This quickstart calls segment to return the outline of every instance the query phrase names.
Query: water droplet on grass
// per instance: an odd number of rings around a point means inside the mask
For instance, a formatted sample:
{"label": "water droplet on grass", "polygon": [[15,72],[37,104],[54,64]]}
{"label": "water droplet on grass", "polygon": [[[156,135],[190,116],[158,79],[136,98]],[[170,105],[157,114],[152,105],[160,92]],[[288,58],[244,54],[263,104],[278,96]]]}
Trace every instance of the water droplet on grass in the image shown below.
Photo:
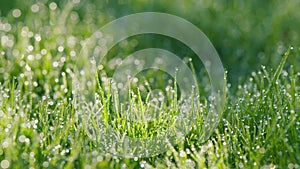
{"label": "water droplet on grass", "polygon": [[49,4],[49,8],[52,10],[56,10],[57,6],[58,5],[54,2],[52,2]]}
{"label": "water droplet on grass", "polygon": [[31,6],[31,11],[35,13],[39,12],[39,6],[36,4],[35,4]]}
{"label": "water droplet on grass", "polygon": [[14,9],[12,13],[13,17],[18,18],[22,15],[20,14],[22,14],[20,9]]}
{"label": "water droplet on grass", "polygon": [[5,169],[8,168],[9,168],[10,164],[8,160],[3,160],[3,162],[2,160],[0,164],[1,168]]}
{"label": "water droplet on grass", "polygon": [[49,162],[45,161],[46,162],[43,162],[42,166],[43,164],[43,167],[47,168],[49,166]]}

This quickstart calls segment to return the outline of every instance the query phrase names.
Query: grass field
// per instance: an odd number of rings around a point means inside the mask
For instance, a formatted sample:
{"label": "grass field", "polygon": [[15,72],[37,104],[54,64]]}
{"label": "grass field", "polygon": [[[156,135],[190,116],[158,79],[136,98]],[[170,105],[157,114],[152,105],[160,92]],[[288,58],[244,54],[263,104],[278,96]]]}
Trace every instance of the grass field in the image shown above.
{"label": "grass field", "polygon": [[[297,0],[285,1],[274,0],[263,2],[257,0],[244,2],[235,0],[229,2],[224,0],[212,2],[192,0],[182,1],[149,1],[137,0],[128,2],[124,1],[46,1],[0,0],[0,164],[0,168],[202,168],[300,168],[300,30],[300,15],[298,11],[300,4]],[[169,37],[151,34],[134,36],[122,41],[111,50],[101,64],[92,65],[98,71],[91,77],[90,54],[82,52],[84,41],[105,24],[118,18],[133,13],[150,11],[170,13],[186,19],[201,29],[212,42],[218,52],[226,70],[224,77],[226,80],[224,101],[224,109],[212,134],[204,141],[200,141],[205,130],[205,116],[210,113],[210,85],[208,76],[201,62],[188,46]],[[176,83],[180,79],[173,78],[159,70],[151,70],[138,73],[136,82],[126,91],[129,95],[129,107],[124,106],[113,84],[109,79],[114,73],[120,61],[133,52],[150,47],[162,48],[172,52],[181,57],[193,71],[193,76],[197,81],[196,89],[200,95],[193,95],[198,106],[188,106],[187,110],[191,112],[193,124],[188,132],[183,137],[167,129],[185,127],[184,121],[178,125],[178,118],[183,106],[179,100],[181,93]],[[151,147],[151,142],[137,143],[136,152],[148,146],[153,151],[165,150],[157,155],[150,157],[128,154],[127,158],[118,155],[124,150],[110,150],[114,143],[114,137],[151,138],[163,136],[170,131],[171,137],[156,147]],[[164,94],[158,92],[150,96],[148,92],[159,88]],[[145,120],[149,114],[154,120],[149,122]],[[77,94],[77,83],[83,95]],[[108,132],[108,136],[101,137],[102,132]],[[114,136],[110,136],[110,129],[115,131]],[[106,153],[106,148],[113,153]]]}

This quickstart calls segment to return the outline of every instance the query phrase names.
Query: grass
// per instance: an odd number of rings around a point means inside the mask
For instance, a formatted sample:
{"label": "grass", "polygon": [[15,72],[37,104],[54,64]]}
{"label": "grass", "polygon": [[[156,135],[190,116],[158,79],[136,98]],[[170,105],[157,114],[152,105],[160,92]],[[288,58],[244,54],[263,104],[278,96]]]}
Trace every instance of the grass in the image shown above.
{"label": "grass", "polygon": [[[154,70],[138,75],[139,83],[134,84],[128,89],[129,97],[129,107],[122,104],[113,83],[108,79],[113,73],[119,58],[111,56],[130,53],[134,50],[140,49],[156,40],[163,38],[165,43],[157,43],[172,51],[173,47],[167,47],[170,41],[184,51],[187,47],[163,37],[134,37],[114,48],[102,65],[97,65],[98,70],[94,79],[86,79],[81,68],[88,74],[90,69],[84,59],[79,66],[77,58],[88,58],[89,56],[79,56],[81,48],[81,41],[90,36],[101,25],[112,19],[111,15],[94,10],[91,5],[87,11],[81,11],[80,5],[69,1],[64,1],[55,9],[55,5],[48,2],[38,2],[38,16],[33,5],[33,10],[23,10],[20,17],[13,16],[11,12],[0,18],[0,33],[1,39],[0,54],[0,168],[197,168],[300,168],[300,92],[299,51],[296,47],[288,49],[286,43],[297,41],[293,35],[297,32],[288,26],[287,40],[272,35],[264,50],[267,55],[278,60],[276,70],[271,69],[273,65],[263,66],[255,72],[249,68],[244,71],[253,73],[244,74],[244,79],[240,81],[231,75],[231,68],[227,75],[234,80],[226,85],[226,106],[219,123],[211,136],[204,143],[197,139],[203,135],[204,116],[209,113],[209,86],[205,71],[198,67],[197,61],[193,63],[198,72],[193,75],[197,78],[200,95],[196,106],[191,108],[194,122],[190,131],[184,136],[176,140],[175,132],[167,130],[186,126],[176,124],[176,117],[182,109],[179,98],[180,92],[177,88],[176,79],[166,80],[161,72]],[[146,138],[163,137],[166,133],[170,134],[170,139],[159,147],[151,147],[151,142],[138,143],[137,150],[142,146],[149,146],[152,151],[167,150],[161,154],[151,157],[143,157],[128,154],[128,158],[119,157],[117,153],[106,153],[103,149],[111,147],[117,137],[120,142],[125,134],[134,138]],[[215,29],[224,27],[225,33],[234,29],[221,23],[223,18],[213,13],[218,10],[225,11],[227,18],[238,12],[239,2],[229,4],[231,11],[222,2],[214,4],[204,4],[211,13],[205,15],[220,21]],[[265,41],[258,38],[265,32],[256,27],[257,35],[241,43],[245,44],[251,42],[260,42],[253,47],[249,46],[250,54],[246,54],[246,62],[256,62],[256,57],[251,56],[260,52],[257,48],[263,48]],[[281,25],[281,21],[287,22],[284,14],[275,11],[273,16],[275,28],[269,28],[280,36],[286,31],[286,25]],[[251,14],[253,21],[245,20],[240,30],[241,38],[249,36],[244,25],[257,23],[257,19]],[[164,99],[159,95],[149,96],[149,91],[153,90],[151,84],[155,84],[166,93]],[[73,81],[83,86],[82,90],[95,97],[88,99],[76,93],[76,85]],[[237,67],[239,55],[232,59],[225,60],[225,67]],[[217,47],[225,57],[230,55],[228,48],[221,41]],[[135,44],[135,39],[148,41],[131,48],[128,44]],[[233,38],[231,50],[238,51],[239,45]],[[288,4],[286,17],[293,12],[294,7]],[[285,5],[272,1],[273,6],[279,9]],[[210,33],[213,41],[219,41],[217,35],[212,35],[215,30]],[[150,122],[145,120],[149,114],[156,119]],[[157,10],[164,6],[157,2],[153,8]],[[209,20],[203,20],[204,28],[209,27]],[[137,1],[135,8],[139,8],[145,2]],[[117,5],[103,2],[104,6],[112,6]],[[291,27],[297,27],[298,23],[291,23]],[[115,136],[110,136],[112,128],[115,132]],[[151,98],[164,100],[158,103]],[[188,2],[187,5],[191,10],[195,10]],[[105,19],[94,19],[100,15]],[[32,2],[23,4],[31,7]],[[194,58],[193,54],[188,53],[188,57]],[[281,44],[280,51],[275,45]],[[255,9],[254,1],[250,6]],[[259,10],[259,13],[270,12]],[[239,17],[233,20],[241,21]],[[89,6],[91,2],[83,4]],[[92,80],[98,82],[93,85]],[[104,11],[109,8],[102,7]],[[119,12],[117,16],[125,13]],[[242,11],[246,15],[248,11]]]}

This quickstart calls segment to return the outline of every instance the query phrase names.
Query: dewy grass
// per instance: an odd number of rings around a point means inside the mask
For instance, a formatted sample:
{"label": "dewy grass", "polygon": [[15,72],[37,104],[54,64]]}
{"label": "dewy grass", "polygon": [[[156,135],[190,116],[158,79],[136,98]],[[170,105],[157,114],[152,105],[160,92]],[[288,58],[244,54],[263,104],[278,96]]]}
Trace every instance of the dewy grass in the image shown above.
{"label": "dewy grass", "polygon": [[[299,75],[294,73],[292,67],[289,74],[282,69],[287,55],[285,55],[279,67],[273,76],[271,83],[276,79],[276,85],[270,88],[270,83],[265,82],[270,74],[264,74],[260,71],[254,74],[244,86],[240,86],[239,90],[227,102],[227,107],[222,120],[213,137],[203,144],[198,144],[193,137],[200,132],[198,126],[194,127],[189,135],[175,147],[170,144],[167,152],[159,156],[151,158],[144,158],[122,159],[107,154],[103,156],[97,150],[97,144],[87,137],[88,133],[80,119],[85,111],[92,111],[88,104],[82,105],[81,112],[76,112],[74,108],[80,105],[74,100],[59,98],[55,100],[48,98],[40,100],[34,99],[29,88],[22,88],[22,81],[1,84],[0,96],[1,106],[0,117],[1,115],[1,139],[0,150],[2,166],[4,169],[7,161],[12,168],[29,167],[50,167],[79,168],[88,166],[118,168],[124,166],[130,167],[137,166],[149,168],[155,167],[160,168],[174,168],[233,167],[245,168],[266,167],[270,168],[288,166],[299,167],[299,139],[300,135],[299,126]],[[167,127],[163,121],[154,121],[154,130],[150,131],[141,123],[135,124],[138,126],[128,126],[121,114],[115,114],[116,119],[112,119],[110,105],[117,105],[118,99],[113,93],[106,93],[100,89],[99,100],[100,108],[106,116],[107,125],[111,125],[120,131],[126,131],[133,136],[148,137],[153,132],[160,133],[160,128]],[[147,109],[147,103],[143,103],[140,99],[134,99],[132,109]],[[207,111],[206,105],[201,105],[198,111]],[[167,107],[161,106],[162,111],[170,111]],[[116,112],[122,111],[122,107],[116,107]],[[99,129],[96,123],[95,133]],[[140,98],[139,93],[135,97]],[[202,121],[200,115],[198,121]],[[271,94],[267,94],[268,89]]]}
{"label": "dewy grass", "polygon": [[[108,126],[116,130],[121,138],[126,134],[132,137],[146,138],[161,135],[175,123],[179,106],[175,81],[168,84],[163,104],[152,106],[151,98],[143,95],[152,89],[145,84],[144,89],[134,86],[128,89],[130,104],[126,105],[121,104],[117,93],[113,89],[113,85],[108,79],[108,74],[112,73],[108,67],[115,64],[98,65],[97,84],[89,87],[91,79],[85,79],[84,74],[89,70],[79,70],[74,66],[81,46],[80,41],[91,35],[94,26],[89,25],[90,20],[80,21],[77,13],[72,12],[74,4],[70,2],[64,7],[56,7],[52,2],[49,9],[45,4],[38,3],[41,16],[29,11],[22,14],[28,17],[26,21],[10,24],[11,16],[0,18],[1,38],[0,55],[0,168],[300,168],[300,106],[300,75],[297,63],[293,66],[284,67],[286,60],[291,59],[296,51],[288,49],[275,72],[263,66],[261,70],[253,72],[248,80],[243,84],[239,84],[237,90],[230,90],[228,85],[226,101],[226,107],[221,120],[212,136],[204,143],[199,143],[198,138],[202,131],[203,119],[202,114],[207,113],[209,105],[205,94],[200,96],[195,115],[195,123],[187,135],[175,145],[170,142],[164,145],[167,151],[157,156],[146,158],[135,157],[129,158],[121,158],[113,154],[104,153],[99,150],[111,141],[100,142],[97,134]],[[95,105],[74,94],[76,84],[72,84],[75,76],[75,81],[91,88],[88,92],[94,91]],[[143,121],[148,118],[146,112],[152,112],[151,117],[159,116],[148,124]],[[199,79],[199,89],[205,93],[207,86]],[[132,116],[143,119],[132,123],[127,123]],[[99,125],[99,120],[105,121]],[[37,11],[35,5],[32,10]],[[62,16],[70,16],[70,19]]]}

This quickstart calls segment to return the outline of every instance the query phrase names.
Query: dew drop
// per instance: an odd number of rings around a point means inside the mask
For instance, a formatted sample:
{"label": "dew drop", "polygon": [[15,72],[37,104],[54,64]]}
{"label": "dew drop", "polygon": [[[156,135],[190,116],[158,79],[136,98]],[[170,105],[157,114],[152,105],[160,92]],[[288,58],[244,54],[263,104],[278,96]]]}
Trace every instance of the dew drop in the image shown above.
{"label": "dew drop", "polygon": [[39,6],[36,4],[35,4],[31,6],[31,11],[35,13],[39,12]]}
{"label": "dew drop", "polygon": [[51,4],[50,2],[49,8],[52,10],[56,10],[57,6],[58,5],[54,2],[52,2]]}
{"label": "dew drop", "polygon": [[3,160],[3,162],[2,160],[0,164],[1,168],[5,169],[8,168],[9,168],[10,164],[8,160]]}
{"label": "dew drop", "polygon": [[21,16],[21,10],[19,9],[14,9],[12,13],[13,17],[18,18]]}

